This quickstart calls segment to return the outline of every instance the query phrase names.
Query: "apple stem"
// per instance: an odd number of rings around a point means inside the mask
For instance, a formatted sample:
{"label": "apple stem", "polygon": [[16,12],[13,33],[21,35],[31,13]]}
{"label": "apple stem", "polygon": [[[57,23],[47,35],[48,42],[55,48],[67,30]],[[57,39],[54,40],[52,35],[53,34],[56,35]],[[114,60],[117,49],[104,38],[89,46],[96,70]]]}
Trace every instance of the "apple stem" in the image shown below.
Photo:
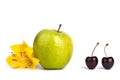
{"label": "apple stem", "polygon": [[104,48],[104,52],[106,56],[107,58],[108,56],[105,50],[106,48],[109,44],[106,44]]}
{"label": "apple stem", "polygon": [[93,56],[93,54],[96,48],[99,44],[99,43],[98,41],[92,52],[91,56]]}
{"label": "apple stem", "polygon": [[59,28],[58,28],[57,32],[59,32],[62,25],[63,24],[59,24]]}

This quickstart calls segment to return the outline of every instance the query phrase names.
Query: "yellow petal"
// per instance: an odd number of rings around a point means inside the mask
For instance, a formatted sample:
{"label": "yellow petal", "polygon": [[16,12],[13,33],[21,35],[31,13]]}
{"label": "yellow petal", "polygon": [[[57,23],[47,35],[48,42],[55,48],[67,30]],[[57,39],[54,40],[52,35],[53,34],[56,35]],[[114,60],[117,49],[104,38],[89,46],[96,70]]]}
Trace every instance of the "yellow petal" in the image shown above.
{"label": "yellow petal", "polygon": [[11,55],[7,57],[6,62],[11,66],[15,68],[16,67],[18,67],[19,63],[18,64],[17,60],[14,55]]}
{"label": "yellow petal", "polygon": [[31,58],[32,63],[31,67],[33,68],[31,69],[35,69],[36,65],[40,62],[39,61],[37,58]]}
{"label": "yellow petal", "polygon": [[24,40],[23,43],[24,44],[18,44],[10,46],[11,48],[14,52],[14,53],[18,53],[22,51],[24,51],[22,50],[28,47],[28,46],[25,42]]}
{"label": "yellow petal", "polygon": [[6,61],[9,65],[12,60],[13,59],[15,58],[11,55],[7,57]]}
{"label": "yellow petal", "polygon": [[29,47],[28,47],[23,50],[25,53],[29,58],[32,62],[31,68],[32,66],[33,70],[39,62],[39,60],[38,59],[34,57],[33,52],[33,48]]}
{"label": "yellow petal", "polygon": [[11,66],[15,68],[26,68],[31,66],[32,65],[32,61],[25,55],[23,54],[22,56],[12,55],[8,56],[6,60],[7,63]]}
{"label": "yellow petal", "polygon": [[26,48],[22,51],[26,53],[25,54],[29,57],[33,56],[33,48],[32,47],[28,47]]}
{"label": "yellow petal", "polygon": [[15,68],[26,68],[30,67],[34,69],[39,62],[39,60],[38,59],[34,57],[33,52],[33,48],[28,46],[25,42],[24,40],[23,43],[24,44],[20,44],[12,45],[11,48],[14,52],[14,55],[12,52],[12,55],[8,56],[6,60],[7,63],[11,66]]}

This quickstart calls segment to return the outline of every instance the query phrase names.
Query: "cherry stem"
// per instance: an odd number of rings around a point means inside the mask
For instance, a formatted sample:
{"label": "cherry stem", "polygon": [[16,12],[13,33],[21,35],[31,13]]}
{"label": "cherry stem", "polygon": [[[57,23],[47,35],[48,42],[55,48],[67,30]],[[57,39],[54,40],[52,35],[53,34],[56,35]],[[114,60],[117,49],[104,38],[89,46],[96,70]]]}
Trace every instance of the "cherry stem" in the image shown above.
{"label": "cherry stem", "polygon": [[59,24],[59,28],[58,28],[57,32],[59,32],[62,25],[63,24]]}
{"label": "cherry stem", "polygon": [[93,54],[96,48],[99,44],[99,41],[94,48],[92,52],[91,56],[93,56]]}
{"label": "cherry stem", "polygon": [[104,52],[106,56],[107,58],[108,56],[105,50],[106,48],[109,44],[106,44],[104,48]]}

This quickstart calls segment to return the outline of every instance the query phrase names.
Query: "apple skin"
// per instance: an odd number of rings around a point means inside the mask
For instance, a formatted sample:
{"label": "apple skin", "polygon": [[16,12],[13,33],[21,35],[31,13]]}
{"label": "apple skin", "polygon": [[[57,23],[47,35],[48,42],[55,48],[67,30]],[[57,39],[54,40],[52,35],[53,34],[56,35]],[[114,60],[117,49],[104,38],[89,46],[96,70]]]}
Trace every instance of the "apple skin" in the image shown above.
{"label": "apple skin", "polygon": [[73,45],[71,37],[67,34],[63,32],[59,31],[61,32],[58,32],[55,30],[44,29],[40,31],[36,36],[34,40],[33,47],[34,52],[36,59],[37,57],[40,61],[41,66],[45,69],[61,69],[65,67],[68,63],[70,60],[72,56],[73,49]]}

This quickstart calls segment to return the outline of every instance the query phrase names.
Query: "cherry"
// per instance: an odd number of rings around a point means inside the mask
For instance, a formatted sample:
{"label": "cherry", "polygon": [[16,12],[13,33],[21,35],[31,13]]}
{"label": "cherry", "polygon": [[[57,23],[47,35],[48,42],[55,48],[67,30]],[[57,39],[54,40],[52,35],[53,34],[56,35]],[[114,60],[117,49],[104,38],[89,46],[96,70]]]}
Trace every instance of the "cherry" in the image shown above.
{"label": "cherry", "polygon": [[111,69],[114,64],[114,61],[113,57],[108,57],[105,50],[106,46],[107,46],[110,44],[106,44],[104,48],[104,52],[106,56],[107,57],[103,57],[102,60],[102,64],[105,69]]}
{"label": "cherry", "polygon": [[89,69],[93,69],[97,66],[98,62],[98,58],[95,56],[93,56],[93,54],[96,48],[99,44],[99,41],[94,48],[92,52],[91,56],[86,57],[86,61],[85,59],[86,64]]}

